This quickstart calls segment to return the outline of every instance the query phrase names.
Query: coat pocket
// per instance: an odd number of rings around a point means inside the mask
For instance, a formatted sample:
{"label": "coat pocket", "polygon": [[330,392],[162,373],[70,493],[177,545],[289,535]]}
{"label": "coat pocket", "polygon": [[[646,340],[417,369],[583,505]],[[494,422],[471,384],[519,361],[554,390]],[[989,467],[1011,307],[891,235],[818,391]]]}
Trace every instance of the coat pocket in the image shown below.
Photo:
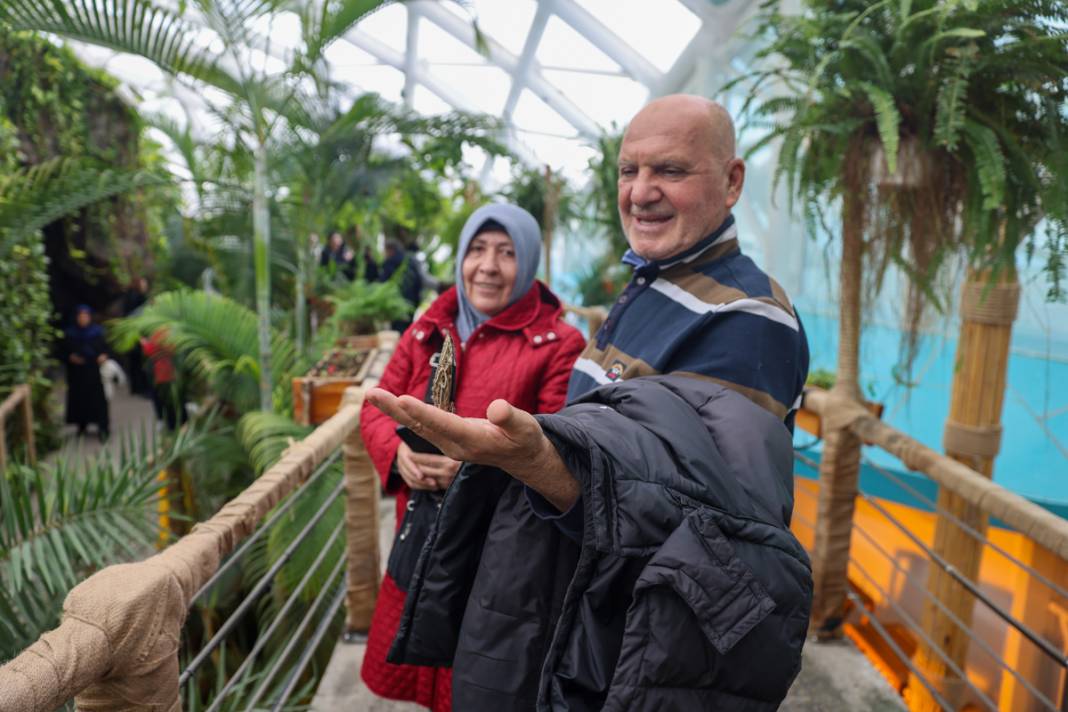
{"label": "coat pocket", "polygon": [[[698,707],[732,709],[762,708],[766,703],[757,683],[762,667],[760,655],[752,656],[753,650],[762,648],[760,635],[746,641],[742,651],[735,648],[776,609],[776,604],[746,564],[737,555],[709,512],[698,510],[690,513],[649,561],[636,582],[622,642],[622,646],[605,709],[693,709],[699,699]],[[723,695],[735,701],[732,705],[722,706]],[[779,652],[771,648],[760,653],[774,655]]]}

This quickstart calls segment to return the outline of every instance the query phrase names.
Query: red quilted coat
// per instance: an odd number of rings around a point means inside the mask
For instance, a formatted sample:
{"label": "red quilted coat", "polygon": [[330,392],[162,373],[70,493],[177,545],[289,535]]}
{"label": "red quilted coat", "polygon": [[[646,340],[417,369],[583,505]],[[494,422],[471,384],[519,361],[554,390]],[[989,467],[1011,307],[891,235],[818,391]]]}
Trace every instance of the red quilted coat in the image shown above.
{"label": "red quilted coat", "polygon": [[[464,417],[484,417],[489,403],[498,398],[533,413],[554,413],[564,405],[571,368],[585,344],[581,333],[561,320],[561,303],[544,284],[538,282],[516,303],[478,327],[461,350],[455,325],[458,304],[455,286],[441,295],[420,319],[405,331],[380,381],[380,387],[395,394],[410,394],[423,399],[431,373],[430,360],[440,349],[445,334],[453,340],[456,353],[455,412]],[[389,664],[385,657],[396,633],[406,597],[387,573],[382,582],[360,674],[370,690],[383,697],[412,701],[438,712],[451,711],[451,669]],[[362,409],[360,427],[366,447],[388,493],[396,495],[397,527],[401,522],[410,491],[398,475],[389,476],[400,440],[395,432],[396,422],[369,404]]]}

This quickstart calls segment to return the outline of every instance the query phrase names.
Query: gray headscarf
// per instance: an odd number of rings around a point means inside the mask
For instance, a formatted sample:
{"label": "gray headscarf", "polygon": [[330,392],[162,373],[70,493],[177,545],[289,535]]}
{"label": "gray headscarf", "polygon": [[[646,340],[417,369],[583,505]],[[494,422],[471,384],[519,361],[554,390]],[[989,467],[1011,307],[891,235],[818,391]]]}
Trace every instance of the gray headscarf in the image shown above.
{"label": "gray headscarf", "polygon": [[516,252],[517,271],[515,283],[507,306],[511,306],[528,292],[533,285],[536,273],[540,263],[541,249],[541,233],[537,222],[533,216],[525,210],[512,204],[490,204],[478,208],[467,220],[461,233],[456,264],[456,282],[459,305],[456,323],[461,342],[465,343],[477,326],[491,318],[476,309],[470,302],[464,288],[462,264],[472,240],[486,222],[492,220],[502,225],[512,241]]}

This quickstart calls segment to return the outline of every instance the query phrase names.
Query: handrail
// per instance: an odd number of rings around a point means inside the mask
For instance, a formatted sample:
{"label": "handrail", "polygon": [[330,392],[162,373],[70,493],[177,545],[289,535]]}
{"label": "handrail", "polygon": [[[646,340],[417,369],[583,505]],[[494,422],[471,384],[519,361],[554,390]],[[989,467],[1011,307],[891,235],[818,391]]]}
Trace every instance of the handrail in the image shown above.
{"label": "handrail", "polygon": [[[51,712],[74,696],[87,707],[118,709],[178,710],[178,642],[191,598],[218,568],[224,557],[249,535],[268,512],[299,485],[356,429],[359,407],[349,403],[302,441],[290,446],[275,465],[210,518],[167,549],[143,561],[106,567],[74,588],[65,600],[63,621],[57,629],[48,632],[15,659],[0,667],[0,712]],[[116,700],[139,699],[137,707],[119,705]]]}
{"label": "handrail", "polygon": [[27,459],[32,466],[36,464],[36,454],[32,405],[32,390],[29,384],[18,384],[0,405],[0,473],[6,470],[8,454],[6,431],[6,420],[21,404],[23,411],[23,420],[26,438],[27,452]]}
{"label": "handrail", "polygon": [[978,472],[951,458],[935,451],[874,417],[861,405],[846,398],[838,397],[822,389],[812,388],[805,391],[804,406],[822,416],[834,412],[835,417],[847,423],[846,427],[866,442],[876,445],[899,458],[910,470],[919,471],[990,516],[995,517],[1042,545],[1062,558],[1068,560],[1068,522],[1026,499],[998,485]]}

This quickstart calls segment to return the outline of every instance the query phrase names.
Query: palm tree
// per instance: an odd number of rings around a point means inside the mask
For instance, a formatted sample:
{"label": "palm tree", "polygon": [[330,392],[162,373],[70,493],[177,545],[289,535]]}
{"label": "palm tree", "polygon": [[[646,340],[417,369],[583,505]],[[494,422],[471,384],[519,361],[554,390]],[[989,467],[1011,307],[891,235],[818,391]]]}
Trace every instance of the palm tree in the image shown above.
{"label": "palm tree", "polygon": [[[288,0],[194,0],[184,14],[173,10],[162,0],[11,0],[0,6],[0,23],[13,29],[44,32],[144,57],[178,80],[196,80],[217,88],[232,96],[242,111],[238,136],[250,143],[253,160],[253,252],[258,320],[259,396],[261,409],[271,408],[270,274],[269,270],[270,232],[268,169],[268,146],[285,112],[280,112],[296,94],[300,78],[312,75],[328,45],[349,30],[359,19],[389,0],[340,0],[307,9],[303,14],[305,45],[287,73],[273,78],[249,61],[249,49],[270,48],[269,38],[258,37],[250,27],[288,7]],[[211,32],[224,46],[221,55],[197,42],[205,29]],[[186,19],[191,8],[198,17],[197,23]]]}

